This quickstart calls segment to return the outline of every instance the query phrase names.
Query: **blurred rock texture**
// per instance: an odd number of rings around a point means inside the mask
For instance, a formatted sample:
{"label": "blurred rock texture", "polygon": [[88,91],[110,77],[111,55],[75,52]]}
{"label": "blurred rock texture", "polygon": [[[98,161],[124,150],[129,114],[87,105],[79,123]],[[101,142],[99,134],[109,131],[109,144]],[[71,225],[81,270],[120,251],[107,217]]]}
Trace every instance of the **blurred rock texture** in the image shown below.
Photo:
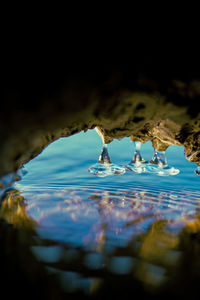
{"label": "blurred rock texture", "polygon": [[184,145],[187,159],[200,165],[200,112],[199,108],[200,96],[200,70],[199,53],[194,52],[190,53],[172,50],[163,54],[160,50],[142,53],[129,51],[127,55],[118,56],[112,53],[104,56],[92,54],[92,49],[87,55],[80,49],[66,53],[58,48],[56,53],[28,47],[23,50],[10,50],[7,54],[5,62],[5,86],[4,100],[1,105],[0,134],[1,145],[0,150],[0,175],[12,172],[41,152],[43,148],[56,139],[98,126],[102,128],[107,142],[113,141],[111,139],[130,136],[134,140],[145,141],[152,140],[153,146],[160,150],[164,150],[170,145]]}

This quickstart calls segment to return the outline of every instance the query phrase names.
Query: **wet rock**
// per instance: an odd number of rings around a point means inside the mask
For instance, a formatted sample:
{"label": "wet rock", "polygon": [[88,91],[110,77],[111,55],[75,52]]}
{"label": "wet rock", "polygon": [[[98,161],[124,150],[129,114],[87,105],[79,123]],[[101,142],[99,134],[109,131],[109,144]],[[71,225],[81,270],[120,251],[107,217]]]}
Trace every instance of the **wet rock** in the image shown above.
{"label": "wet rock", "polygon": [[168,144],[163,142],[159,139],[157,138],[153,138],[152,143],[153,148],[157,149],[159,151],[165,151],[168,147],[169,145]]}
{"label": "wet rock", "polygon": [[28,161],[40,153],[47,145],[60,137],[68,136],[83,131],[97,127],[101,128],[107,144],[115,138],[130,137],[134,140],[145,142],[151,139],[155,148],[162,150],[171,145],[184,145],[187,159],[200,164],[199,150],[200,144],[200,113],[198,105],[200,97],[200,70],[196,58],[183,66],[179,56],[172,57],[169,64],[160,57],[154,57],[133,56],[126,64],[108,64],[95,61],[88,63],[80,60],[76,62],[64,61],[60,64],[46,64],[41,60],[32,62],[20,60],[20,65],[14,60],[5,87],[5,100],[2,105],[2,110],[0,122],[0,137],[1,141],[0,154],[0,176],[15,171]]}
{"label": "wet rock", "polygon": [[200,164],[200,120],[197,120],[197,121],[189,123],[186,123],[182,128],[179,135],[179,140],[181,141],[185,148],[185,155],[186,157],[189,161],[197,163],[199,166]]}

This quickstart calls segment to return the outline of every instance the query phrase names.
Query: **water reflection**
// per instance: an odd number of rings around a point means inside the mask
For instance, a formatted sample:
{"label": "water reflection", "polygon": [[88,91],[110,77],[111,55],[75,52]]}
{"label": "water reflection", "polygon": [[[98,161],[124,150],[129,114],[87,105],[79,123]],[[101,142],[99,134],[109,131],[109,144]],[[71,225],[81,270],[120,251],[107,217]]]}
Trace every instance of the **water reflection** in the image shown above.
{"label": "water reflection", "polygon": [[37,223],[31,218],[29,216],[26,209],[27,203],[25,198],[21,195],[19,191],[13,188],[10,188],[5,191],[1,196],[0,207],[0,218],[4,219],[7,223],[11,224],[18,227],[22,227],[29,228],[29,229],[34,228]]}
{"label": "water reflection", "polygon": [[[187,196],[180,192],[178,196],[173,194],[173,191],[169,193],[160,192],[156,195],[150,191],[137,189],[128,191],[120,190],[103,191],[99,190],[55,190],[50,194],[48,190],[38,193],[20,192],[11,188],[5,193],[1,203],[1,218],[17,227],[31,228],[37,238],[30,243],[31,250],[39,262],[47,267],[49,274],[56,273],[66,291],[72,292],[81,289],[87,293],[101,289],[105,284],[108,274],[112,274],[112,281],[121,276],[128,276],[129,280],[141,283],[155,289],[168,283],[170,277],[181,263],[187,253],[190,242],[188,236],[200,233],[200,200],[196,195],[190,194],[191,200],[188,206]],[[47,211],[47,205],[52,207]],[[200,247],[197,240],[196,247]],[[48,201],[48,205],[44,203]]]}
{"label": "water reflection", "polygon": [[200,200],[197,195],[191,193],[189,202],[184,193],[179,192],[179,194],[171,192],[167,193],[162,191],[155,193],[149,190],[141,190],[140,188],[129,190],[106,190],[78,189],[48,190],[41,192],[23,192],[22,194],[28,200],[27,210],[28,214],[41,225],[40,234],[49,236],[53,239],[70,243],[73,245],[90,247],[101,247],[101,243],[106,240],[106,244],[115,246],[122,245],[126,245],[129,240],[135,235],[145,232],[154,221],[159,220],[164,220],[184,223],[198,213],[200,208]]}
{"label": "water reflection", "polygon": [[[140,291],[141,296],[143,290],[158,291],[161,287],[164,294],[170,288],[181,293],[183,280],[189,282],[194,291],[193,282],[199,278],[200,262],[199,256],[200,250],[200,210],[199,177],[194,175],[194,165],[184,160],[183,148],[168,148],[168,155],[171,162],[181,170],[180,174],[174,178],[168,177],[157,177],[153,174],[126,172],[123,176],[114,176],[102,177],[90,176],[87,171],[96,155],[99,146],[98,139],[91,131],[88,135],[83,134],[60,140],[50,146],[36,158],[25,165],[26,171],[18,174],[18,181],[5,191],[1,191],[0,210],[0,218],[10,225],[8,238],[17,242],[13,255],[20,253],[20,265],[28,265],[31,256],[26,257],[28,250],[23,246],[26,244],[36,261],[43,266],[50,277],[55,275],[64,291],[71,293],[81,292],[85,294],[94,295],[98,292],[107,294],[127,290],[131,293],[135,288]],[[110,147],[111,154],[115,162],[126,165],[132,149],[129,139],[124,139],[119,143],[115,140]],[[144,156],[149,157],[151,150],[151,143],[146,143],[142,149]],[[10,180],[4,181],[4,187],[12,184]],[[26,228],[28,232],[23,239],[21,235]],[[15,232],[14,237],[10,233],[13,227]],[[10,253],[10,241],[6,251]],[[32,277],[30,268],[28,276]],[[96,141],[98,146],[93,147]],[[32,267],[36,264],[34,260]]]}

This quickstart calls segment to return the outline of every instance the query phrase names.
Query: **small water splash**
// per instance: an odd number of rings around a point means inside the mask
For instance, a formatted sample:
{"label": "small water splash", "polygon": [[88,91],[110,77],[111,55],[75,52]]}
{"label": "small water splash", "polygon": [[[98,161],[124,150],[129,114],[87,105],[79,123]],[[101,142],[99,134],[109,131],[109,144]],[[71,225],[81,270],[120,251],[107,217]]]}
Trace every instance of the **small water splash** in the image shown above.
{"label": "small water splash", "polygon": [[179,174],[180,171],[179,170],[174,168],[174,167],[169,166],[167,162],[166,155],[165,151],[159,151],[155,149],[154,148],[154,153],[153,157],[146,166],[146,167],[145,171],[148,173],[152,173],[156,174],[160,176],[171,176]]}
{"label": "small water splash", "polygon": [[142,158],[140,151],[141,147],[141,142],[134,142],[135,148],[135,150],[132,161],[127,165],[126,166],[127,170],[134,171],[132,172],[139,173],[144,173],[146,170],[145,165],[146,161]]}
{"label": "small water splash", "polygon": [[155,149],[154,150],[154,155],[151,161],[150,162],[154,164],[159,165],[159,167],[166,166],[167,166],[167,161],[165,151],[159,151]]}
{"label": "small water splash", "polygon": [[102,134],[98,129],[97,126],[95,129],[102,139],[103,145],[101,153],[99,157],[98,162],[91,166],[88,170],[91,174],[101,177],[103,177],[111,175],[120,175],[125,173],[125,168],[122,166],[115,164],[112,163],[108,153],[107,143],[106,145],[104,137]]}
{"label": "small water splash", "polygon": [[195,174],[199,176],[200,176],[200,168],[199,165],[195,171]]}
{"label": "small water splash", "polygon": [[166,176],[177,175],[179,172],[179,170],[172,167],[168,166],[165,151],[159,151],[155,149],[154,148],[154,153],[153,158],[149,161],[145,161],[142,157],[142,156],[140,152],[141,146],[141,142],[134,142],[135,146],[135,150],[132,161],[127,165],[126,164],[126,169],[135,173],[149,173],[161,176]]}
{"label": "small water splash", "polygon": [[98,163],[105,164],[103,163],[107,164],[110,164],[111,162],[108,152],[107,144],[103,144],[103,147],[101,153],[99,157]]}

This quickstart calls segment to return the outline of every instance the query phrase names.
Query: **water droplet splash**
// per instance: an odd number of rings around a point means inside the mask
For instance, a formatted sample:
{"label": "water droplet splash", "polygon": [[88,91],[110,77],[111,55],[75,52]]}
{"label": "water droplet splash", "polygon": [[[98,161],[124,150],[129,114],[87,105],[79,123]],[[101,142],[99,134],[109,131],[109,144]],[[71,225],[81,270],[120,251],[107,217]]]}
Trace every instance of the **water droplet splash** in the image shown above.
{"label": "water droplet splash", "polygon": [[167,161],[165,151],[159,151],[155,149],[154,150],[154,155],[153,157],[146,166],[146,172],[156,174],[160,176],[171,176],[179,174],[180,171],[179,170],[174,168],[175,167],[170,167],[167,163]]}
{"label": "water droplet splash", "polygon": [[199,176],[200,176],[200,168],[199,165],[195,171],[195,174]]}
{"label": "water droplet splash", "polygon": [[111,160],[109,156],[107,145],[104,140],[104,138],[102,134],[96,128],[97,133],[101,136],[103,144],[103,147],[97,163],[96,163],[89,168],[88,170],[91,174],[96,175],[100,177],[103,177],[111,175],[119,175],[125,173],[125,167],[115,164],[111,163]]}
{"label": "water droplet splash", "polygon": [[145,164],[146,162],[142,157],[140,152],[141,146],[141,142],[134,142],[135,148],[135,150],[132,161],[127,165],[126,164],[126,169],[136,173],[142,173],[146,172]]}
{"label": "water droplet splash", "polygon": [[122,167],[118,165],[110,163],[96,163],[90,167],[88,171],[94,175],[96,175],[100,177],[103,177],[111,175],[119,175],[125,173],[125,168]]}

